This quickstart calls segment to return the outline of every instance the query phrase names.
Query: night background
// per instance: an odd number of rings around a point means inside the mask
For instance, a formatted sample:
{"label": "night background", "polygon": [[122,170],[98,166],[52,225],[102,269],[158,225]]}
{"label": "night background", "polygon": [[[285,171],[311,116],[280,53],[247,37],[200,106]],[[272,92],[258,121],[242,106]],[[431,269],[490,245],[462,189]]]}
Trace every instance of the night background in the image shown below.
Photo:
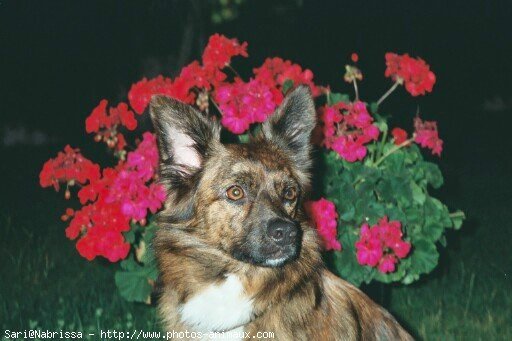
{"label": "night background", "polygon": [[[448,233],[448,247],[441,252],[440,263],[436,270],[410,286],[393,285],[382,303],[419,339],[447,340],[512,339],[512,253],[509,249],[512,232],[512,165],[510,135],[512,108],[512,25],[512,4],[506,1],[296,1],[245,1],[233,7],[233,18],[213,19],[211,15],[223,10],[220,2],[184,1],[0,1],[1,68],[0,133],[3,185],[0,198],[0,279],[0,325],[2,329],[21,330],[34,327],[75,330],[87,327],[157,329],[157,319],[145,305],[127,303],[117,296],[112,277],[112,267],[105,262],[88,262],[77,254],[73,243],[64,236],[65,224],[58,219],[66,204],[60,193],[40,188],[38,176],[43,163],[68,144],[80,147],[85,155],[100,162],[104,149],[85,133],[84,120],[103,97],[114,103],[125,99],[131,84],[141,79],[158,75],[174,76],[183,66],[200,57],[210,35],[216,32],[248,42],[249,58],[235,58],[234,67],[246,77],[268,57],[277,56],[291,60],[313,71],[316,84],[328,84],[337,91],[351,93],[353,87],[343,81],[344,67],[356,51],[365,79],[359,84],[363,99],[376,100],[392,84],[384,76],[386,52],[407,53],[424,58],[438,77],[432,94],[413,99],[400,88],[386,103],[386,108],[392,108],[393,123],[410,129],[419,104],[423,118],[438,121],[440,134],[445,144],[441,158],[428,157],[439,164],[445,178],[444,186],[436,193],[451,209],[462,209],[468,215],[462,229]],[[141,128],[149,128],[147,117]]]}

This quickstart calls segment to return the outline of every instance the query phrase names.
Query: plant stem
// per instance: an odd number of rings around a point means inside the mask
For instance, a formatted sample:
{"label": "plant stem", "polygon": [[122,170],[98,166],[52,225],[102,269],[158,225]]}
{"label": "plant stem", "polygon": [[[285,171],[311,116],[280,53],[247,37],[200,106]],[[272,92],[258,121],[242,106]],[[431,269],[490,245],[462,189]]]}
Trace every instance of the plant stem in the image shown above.
{"label": "plant stem", "polygon": [[452,218],[456,218],[460,217],[465,218],[465,216],[464,212],[458,211],[459,212],[455,212],[449,213],[449,217]]}
{"label": "plant stem", "polygon": [[378,153],[375,155],[378,157],[382,156],[383,152],[384,145],[387,138],[388,130],[385,130],[383,134],[381,142],[379,146]]}
{"label": "plant stem", "polygon": [[377,102],[377,104],[379,107],[381,103],[397,88],[400,83],[398,82],[400,81],[395,81],[395,82],[391,88],[384,94],[382,96]]}
{"label": "plant stem", "polygon": [[358,101],[359,101],[359,94],[357,82],[355,78],[354,77],[353,82],[355,93],[355,100]]}
{"label": "plant stem", "polygon": [[412,138],[405,141],[398,145],[396,145],[393,147],[381,157],[374,163],[374,166],[378,166],[385,159],[392,154],[402,148],[408,145],[412,142],[414,138]]}
{"label": "plant stem", "polygon": [[369,158],[370,158],[372,164],[374,162],[376,153],[377,152],[376,149],[372,149],[370,152]]}
{"label": "plant stem", "polygon": [[210,99],[211,101],[214,105],[218,111],[220,115],[221,114],[222,116],[222,112],[218,105],[212,97],[210,95]]}
{"label": "plant stem", "polygon": [[242,79],[242,78],[236,70],[229,64],[225,65],[227,66],[227,68],[231,70],[238,78]]}

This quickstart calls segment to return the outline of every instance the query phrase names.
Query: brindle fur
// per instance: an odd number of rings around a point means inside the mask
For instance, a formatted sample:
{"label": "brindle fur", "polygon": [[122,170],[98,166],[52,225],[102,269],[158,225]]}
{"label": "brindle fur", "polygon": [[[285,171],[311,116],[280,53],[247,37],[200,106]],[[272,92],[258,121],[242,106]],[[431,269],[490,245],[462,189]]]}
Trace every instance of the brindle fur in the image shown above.
{"label": "brindle fur", "polygon": [[[310,135],[315,123],[314,105],[308,87],[299,87],[286,97],[271,119],[248,144],[224,145],[220,143],[220,127],[186,104],[161,96],[155,96],[151,103],[151,113],[158,137],[161,161],[160,170],[161,182],[166,185],[169,192],[165,207],[158,217],[159,228],[154,243],[160,271],[161,294],[158,305],[166,330],[194,330],[181,322],[178,310],[179,306],[209,285],[223,282],[225,274],[236,274],[241,279],[246,294],[254,299],[254,315],[252,321],[244,326],[245,331],[255,335],[257,331],[272,331],[279,340],[411,340],[411,336],[405,332],[390,314],[373,302],[357,288],[330,273],[323,265],[316,233],[309,224],[301,205],[309,189]],[[233,256],[244,253],[244,248],[258,248],[258,240],[247,241],[248,236],[268,215],[284,215],[300,223],[302,241],[298,257],[281,267],[266,267]],[[168,127],[173,127],[191,138],[196,152],[201,158],[201,168],[192,168],[174,163]],[[222,194],[227,186],[242,181],[250,192],[259,193],[242,205],[227,203]],[[299,194],[298,200],[291,204],[284,204],[278,193],[289,183],[296,184]]]}

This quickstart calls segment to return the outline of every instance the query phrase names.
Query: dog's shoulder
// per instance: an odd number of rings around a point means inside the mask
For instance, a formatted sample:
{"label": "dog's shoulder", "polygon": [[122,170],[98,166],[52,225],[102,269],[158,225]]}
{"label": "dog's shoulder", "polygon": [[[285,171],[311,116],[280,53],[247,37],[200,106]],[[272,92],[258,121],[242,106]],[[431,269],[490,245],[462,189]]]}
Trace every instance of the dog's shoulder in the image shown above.
{"label": "dog's shoulder", "polygon": [[[357,336],[353,339],[370,340],[412,340],[412,338],[398,323],[392,315],[383,308],[374,302],[358,288],[346,281],[337,277],[324,268],[321,275],[321,279],[323,291],[328,309],[330,313],[328,319],[332,326],[332,330],[338,329],[335,327],[348,320],[352,321],[353,331]],[[339,331],[345,334],[346,331]]]}

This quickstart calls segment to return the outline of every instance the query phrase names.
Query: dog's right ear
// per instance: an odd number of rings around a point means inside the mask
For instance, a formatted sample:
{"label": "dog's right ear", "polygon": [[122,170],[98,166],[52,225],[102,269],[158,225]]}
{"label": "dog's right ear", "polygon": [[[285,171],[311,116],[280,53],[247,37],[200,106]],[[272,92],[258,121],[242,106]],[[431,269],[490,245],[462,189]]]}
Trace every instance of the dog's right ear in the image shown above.
{"label": "dog's right ear", "polygon": [[191,106],[177,100],[161,95],[156,95],[152,97],[150,104],[150,113],[157,137],[160,160],[160,174],[164,183],[177,181],[181,178],[191,177],[200,169],[208,153],[214,146],[219,144],[220,138],[220,128],[218,124],[208,119],[201,113]]}

